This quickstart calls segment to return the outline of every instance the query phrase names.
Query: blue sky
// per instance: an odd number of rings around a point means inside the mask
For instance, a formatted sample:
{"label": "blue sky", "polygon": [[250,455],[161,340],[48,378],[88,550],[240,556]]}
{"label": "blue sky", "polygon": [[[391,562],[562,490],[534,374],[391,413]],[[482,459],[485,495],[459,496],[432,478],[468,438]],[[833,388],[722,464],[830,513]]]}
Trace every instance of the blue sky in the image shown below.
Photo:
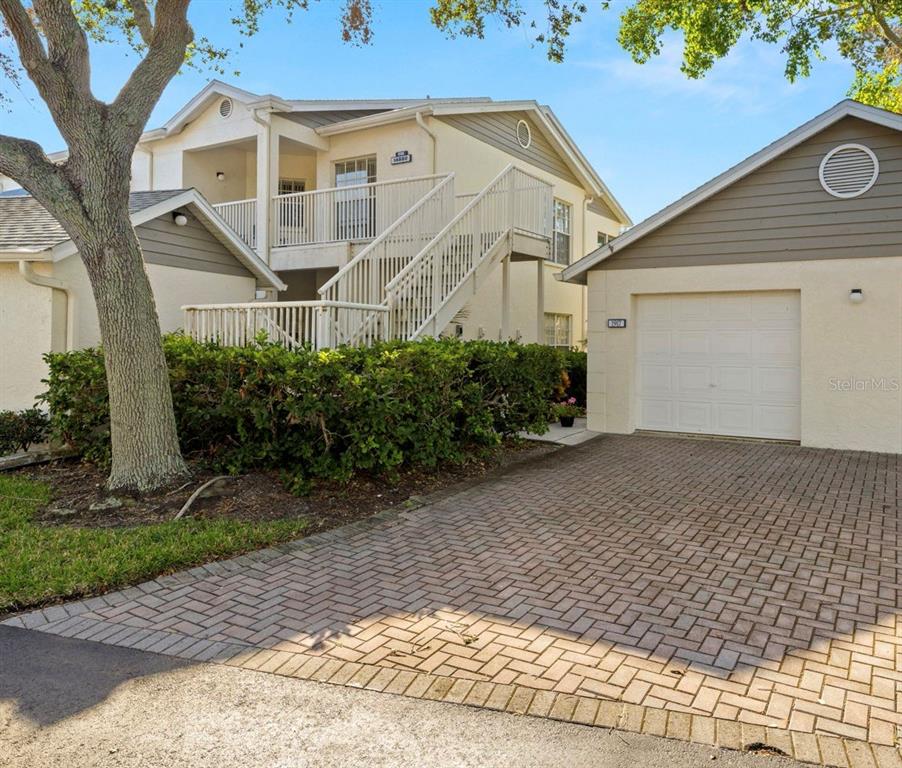
{"label": "blue sky", "polygon": [[[843,98],[851,81],[851,68],[835,55],[816,65],[812,77],[791,86],[783,77],[783,60],[777,49],[745,42],[702,81],[690,81],[679,72],[680,42],[675,37],[657,60],[642,66],[634,64],[616,45],[617,13],[591,7],[586,20],[573,32],[564,64],[548,63],[541,47],[532,47],[528,29],[507,30],[490,21],[485,40],[448,40],[430,24],[425,0],[373,0],[376,16],[374,44],[356,49],[340,42],[339,5],[333,0],[322,0],[288,26],[277,12],[266,17],[260,34],[236,51],[228,67],[241,73],[222,77],[248,90],[294,98],[370,98],[441,96],[490,96],[497,99],[534,99],[550,105],[631,216],[637,222]],[[49,151],[63,148],[62,142],[29,83],[13,95],[12,111],[0,114],[0,131],[36,139]],[[230,4],[216,0],[195,0],[191,18],[197,32],[236,49],[241,40],[228,23]],[[110,99],[134,63],[122,47],[108,46],[96,50],[93,73],[96,95]],[[167,119],[202,87],[212,73],[187,71],[171,83],[148,125],[152,128]]]}

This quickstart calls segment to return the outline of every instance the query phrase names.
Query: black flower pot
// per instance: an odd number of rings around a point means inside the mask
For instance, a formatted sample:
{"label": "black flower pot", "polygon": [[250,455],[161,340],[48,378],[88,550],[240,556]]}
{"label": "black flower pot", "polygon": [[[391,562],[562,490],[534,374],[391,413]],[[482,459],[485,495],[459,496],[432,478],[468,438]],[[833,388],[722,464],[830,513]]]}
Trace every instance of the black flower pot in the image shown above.
{"label": "black flower pot", "polygon": [[560,416],[559,420],[562,427],[573,427],[575,417],[571,416]]}

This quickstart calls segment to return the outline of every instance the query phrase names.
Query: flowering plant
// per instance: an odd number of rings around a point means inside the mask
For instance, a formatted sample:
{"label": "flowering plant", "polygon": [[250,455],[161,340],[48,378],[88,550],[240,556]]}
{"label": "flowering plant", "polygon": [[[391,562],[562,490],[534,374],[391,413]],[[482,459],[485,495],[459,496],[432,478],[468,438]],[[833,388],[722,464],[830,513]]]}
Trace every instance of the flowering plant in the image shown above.
{"label": "flowering plant", "polygon": [[579,417],[583,415],[583,409],[577,405],[577,401],[575,397],[571,397],[563,401],[553,404],[553,413],[555,418],[560,418]]}

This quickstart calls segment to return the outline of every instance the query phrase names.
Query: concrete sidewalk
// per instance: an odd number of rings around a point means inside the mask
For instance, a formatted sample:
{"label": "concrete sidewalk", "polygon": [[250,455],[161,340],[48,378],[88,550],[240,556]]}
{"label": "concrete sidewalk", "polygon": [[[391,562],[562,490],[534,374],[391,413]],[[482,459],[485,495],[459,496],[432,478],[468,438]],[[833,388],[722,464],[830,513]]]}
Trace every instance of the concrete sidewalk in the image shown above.
{"label": "concrete sidewalk", "polygon": [[0,767],[33,768],[116,766],[218,768],[278,768],[420,766],[431,768],[513,766],[523,767],[690,768],[715,764],[732,768],[793,768],[799,764],[789,760],[720,750],[682,742],[413,699],[298,680],[218,665],[202,664],[86,641],[79,641],[0,626]]}

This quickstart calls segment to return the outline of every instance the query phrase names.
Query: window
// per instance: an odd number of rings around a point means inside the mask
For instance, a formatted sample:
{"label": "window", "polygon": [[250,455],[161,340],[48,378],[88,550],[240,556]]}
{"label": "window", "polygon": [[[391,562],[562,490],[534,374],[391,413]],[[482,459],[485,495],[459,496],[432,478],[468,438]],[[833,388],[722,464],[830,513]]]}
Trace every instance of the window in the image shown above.
{"label": "window", "polygon": [[337,161],[335,165],[335,186],[340,187],[372,183],[376,182],[376,155],[347,160]]}
{"label": "window", "polygon": [[545,344],[551,346],[570,349],[572,343],[571,336],[572,316],[567,314],[544,313]]}
{"label": "window", "polygon": [[281,195],[305,192],[306,190],[306,184],[305,180],[299,179],[280,178],[278,184],[278,194]]}
{"label": "window", "polygon": [[613,236],[604,232],[598,231],[597,234],[597,243],[598,247],[606,245],[612,241]]}
{"label": "window", "polygon": [[571,260],[571,234],[572,206],[564,201],[554,199],[553,246],[552,261],[558,264],[569,265]]}
{"label": "window", "polygon": [[[351,240],[371,238],[375,236],[375,187],[363,187],[336,193],[335,240]],[[365,157],[335,162],[335,187],[344,187],[371,184],[376,182],[376,156]]]}

